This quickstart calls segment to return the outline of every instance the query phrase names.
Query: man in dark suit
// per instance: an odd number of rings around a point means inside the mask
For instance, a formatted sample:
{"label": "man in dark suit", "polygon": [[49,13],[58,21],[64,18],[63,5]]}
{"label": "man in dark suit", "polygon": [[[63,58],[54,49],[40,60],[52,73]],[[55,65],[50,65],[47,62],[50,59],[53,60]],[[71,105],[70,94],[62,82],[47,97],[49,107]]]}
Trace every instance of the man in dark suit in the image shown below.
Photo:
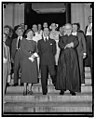
{"label": "man in dark suit", "polygon": [[78,56],[79,66],[81,78],[81,84],[84,85],[85,85],[84,74],[83,60],[86,56],[86,43],[85,38],[83,33],[78,31],[78,25],[79,24],[75,23],[71,26],[73,26],[73,30],[72,35],[74,35],[78,37],[79,44],[78,44],[77,48],[77,52]]}
{"label": "man in dark suit", "polygon": [[47,93],[47,86],[48,72],[50,73],[52,80],[52,81],[55,86],[55,60],[56,48],[56,44],[55,40],[49,38],[49,30],[48,28],[44,28],[43,37],[43,39],[39,40],[38,43],[38,53],[40,57],[41,74],[41,81],[43,93],[43,95],[46,95]]}
{"label": "man in dark suit", "polygon": [[[87,48],[87,57],[85,61],[85,65],[89,67],[90,67],[91,71],[91,78],[93,79],[93,69],[94,69],[93,65],[92,56],[94,56],[92,44],[93,42],[93,41],[92,37],[93,39],[92,34],[92,16],[89,16],[88,18],[88,22],[89,22],[87,26],[86,27],[85,31],[86,37],[86,42],[87,46],[86,44]],[[93,82],[93,80],[91,81]],[[93,85],[93,84],[92,83],[92,85]]]}
{"label": "man in dark suit", "polygon": [[85,65],[91,67],[92,65],[92,16],[89,16],[88,19],[89,24],[86,26],[85,31],[86,38],[87,50],[87,57],[85,63]]}
{"label": "man in dark suit", "polygon": [[19,70],[21,64],[20,60],[21,62],[22,55],[20,53],[20,44],[22,43],[23,37],[22,38],[24,30],[21,26],[18,26],[16,32],[16,34],[19,36],[17,38],[13,39],[11,53],[11,61],[14,62],[14,85],[17,85],[18,83],[18,82],[19,74],[18,76]]}

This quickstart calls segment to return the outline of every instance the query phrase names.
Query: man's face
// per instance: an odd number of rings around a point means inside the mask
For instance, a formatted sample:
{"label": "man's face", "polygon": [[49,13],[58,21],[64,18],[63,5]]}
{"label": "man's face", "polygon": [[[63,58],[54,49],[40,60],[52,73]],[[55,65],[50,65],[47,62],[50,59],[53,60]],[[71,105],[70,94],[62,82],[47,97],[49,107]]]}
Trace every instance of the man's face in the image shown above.
{"label": "man's face", "polygon": [[41,30],[41,24],[38,24],[38,29]]}
{"label": "man's face", "polygon": [[72,30],[72,26],[69,24],[68,24],[65,26],[66,34],[70,35],[68,34],[71,34]]}
{"label": "man's face", "polygon": [[92,18],[91,15],[88,19],[89,23],[92,23]]}
{"label": "man's face", "polygon": [[48,26],[49,25],[45,22],[43,25],[44,28],[47,28]]}
{"label": "man's face", "polygon": [[77,32],[77,25],[74,25],[73,23],[72,28],[73,32]]}
{"label": "man's face", "polygon": [[27,25],[24,26],[25,28],[26,31],[28,27]]}
{"label": "man's face", "polygon": [[44,35],[45,37],[49,36],[49,29],[48,28],[44,28]]}
{"label": "man's face", "polygon": [[23,36],[23,30],[22,29],[18,29],[17,32],[18,37],[19,36]]}

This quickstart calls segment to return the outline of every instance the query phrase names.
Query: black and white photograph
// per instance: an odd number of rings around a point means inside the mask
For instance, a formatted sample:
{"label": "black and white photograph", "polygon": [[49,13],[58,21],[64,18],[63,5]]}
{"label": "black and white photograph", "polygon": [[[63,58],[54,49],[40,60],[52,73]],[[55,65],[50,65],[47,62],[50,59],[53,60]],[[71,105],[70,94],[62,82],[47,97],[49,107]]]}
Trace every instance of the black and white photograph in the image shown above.
{"label": "black and white photograph", "polygon": [[2,117],[19,116],[56,116],[67,116],[94,117],[94,2],[63,2],[58,1],[50,2],[38,2],[24,1],[20,2],[16,1],[6,2],[2,1],[1,4],[1,52],[2,56],[1,57],[2,61],[1,70],[2,75],[1,82],[1,94],[2,100],[1,98],[2,106],[1,104]]}

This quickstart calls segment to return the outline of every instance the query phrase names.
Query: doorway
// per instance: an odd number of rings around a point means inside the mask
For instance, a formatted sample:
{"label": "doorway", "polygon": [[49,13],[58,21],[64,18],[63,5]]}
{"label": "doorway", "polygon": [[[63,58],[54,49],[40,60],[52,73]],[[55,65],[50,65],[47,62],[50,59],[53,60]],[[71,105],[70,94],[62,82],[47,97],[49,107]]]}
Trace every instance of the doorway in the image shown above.
{"label": "doorway", "polygon": [[[35,24],[39,24],[39,23],[43,25],[44,22],[47,22],[48,24],[49,25],[54,22],[58,24],[60,25],[58,26],[61,26],[65,24],[67,22],[71,22],[71,10],[70,12],[71,8],[70,10],[71,5],[68,3],[66,3],[66,11],[63,13],[46,13],[40,14],[36,12],[32,9],[32,3],[25,3],[25,7],[24,16],[25,16],[24,19],[24,23],[28,25],[29,28],[32,28],[32,25]],[[62,4],[64,4],[63,2]]]}

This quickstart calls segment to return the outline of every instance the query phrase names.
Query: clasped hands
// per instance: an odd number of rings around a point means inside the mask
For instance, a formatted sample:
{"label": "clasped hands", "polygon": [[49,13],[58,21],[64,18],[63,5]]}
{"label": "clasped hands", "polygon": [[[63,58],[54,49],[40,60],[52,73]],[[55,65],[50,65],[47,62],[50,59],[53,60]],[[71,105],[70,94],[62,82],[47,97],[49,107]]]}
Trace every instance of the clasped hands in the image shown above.
{"label": "clasped hands", "polygon": [[69,48],[73,47],[72,48],[74,47],[74,43],[72,42],[68,44],[64,47],[64,49]]}
{"label": "clasped hands", "polygon": [[38,57],[38,55],[39,54],[35,53],[31,55],[28,59],[33,62],[36,57]]}

